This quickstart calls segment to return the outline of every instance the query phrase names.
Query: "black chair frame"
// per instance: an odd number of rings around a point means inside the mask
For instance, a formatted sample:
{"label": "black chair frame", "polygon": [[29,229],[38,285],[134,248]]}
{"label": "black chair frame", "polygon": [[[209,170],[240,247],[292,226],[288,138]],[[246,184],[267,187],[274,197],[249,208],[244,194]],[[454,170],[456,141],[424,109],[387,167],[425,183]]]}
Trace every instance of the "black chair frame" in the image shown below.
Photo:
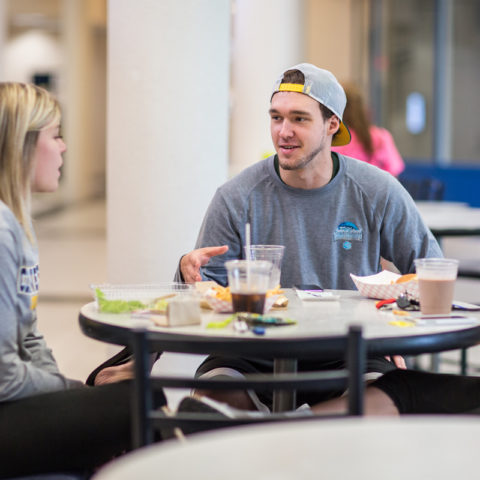
{"label": "black chair frame", "polygon": [[[303,417],[278,413],[255,417],[230,418],[215,414],[179,413],[171,415],[162,410],[153,410],[153,391],[165,388],[191,388],[233,390],[260,389],[278,391],[307,389],[321,391],[349,389],[348,409],[343,415],[328,415],[329,418],[350,415],[363,415],[364,374],[366,359],[366,345],[360,326],[351,326],[347,335],[331,337],[330,347],[333,343],[338,347],[337,358],[345,357],[346,369],[315,372],[261,374],[249,375],[244,378],[184,378],[169,376],[151,376],[149,358],[151,351],[159,347],[158,338],[148,330],[138,329],[132,331],[132,350],[135,358],[133,390],[132,440],[134,449],[153,442],[155,429],[164,428],[181,428],[194,425],[197,430],[227,427],[251,423],[296,420],[300,418],[309,419],[323,417],[310,415]],[[274,356],[268,342],[260,342],[256,339],[241,338],[246,354],[258,357],[270,358]],[[288,339],[283,339],[284,349],[288,347]],[[305,354],[310,357],[312,353],[307,347]],[[276,350],[279,346],[277,342],[272,342]],[[310,349],[314,346],[309,342]]]}

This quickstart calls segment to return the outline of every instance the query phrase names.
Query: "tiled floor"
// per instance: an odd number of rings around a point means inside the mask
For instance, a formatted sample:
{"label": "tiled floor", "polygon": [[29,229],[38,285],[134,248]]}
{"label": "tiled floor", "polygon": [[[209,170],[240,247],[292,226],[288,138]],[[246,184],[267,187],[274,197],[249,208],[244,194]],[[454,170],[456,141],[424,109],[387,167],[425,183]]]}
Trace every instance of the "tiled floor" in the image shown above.
{"label": "tiled floor", "polygon": [[[81,332],[78,325],[78,313],[80,306],[92,299],[89,284],[106,281],[105,205],[103,201],[96,201],[58,212],[53,215],[43,216],[35,222],[40,251],[41,290],[39,304],[39,325],[55,355],[63,372],[73,378],[84,379],[92,369],[119,349],[85,337]],[[443,247],[447,256],[466,258],[480,257],[479,240],[456,239],[445,241]],[[166,371],[192,371],[200,360],[196,357],[175,355],[170,354],[162,357],[156,368]],[[456,296],[459,300],[480,302],[480,281],[458,280]],[[459,357],[457,351],[447,354],[442,354],[443,361],[441,365],[442,371],[458,371],[458,367],[449,363]],[[469,359],[473,367],[480,366],[480,346],[469,350]],[[171,396],[175,401],[183,392]]]}

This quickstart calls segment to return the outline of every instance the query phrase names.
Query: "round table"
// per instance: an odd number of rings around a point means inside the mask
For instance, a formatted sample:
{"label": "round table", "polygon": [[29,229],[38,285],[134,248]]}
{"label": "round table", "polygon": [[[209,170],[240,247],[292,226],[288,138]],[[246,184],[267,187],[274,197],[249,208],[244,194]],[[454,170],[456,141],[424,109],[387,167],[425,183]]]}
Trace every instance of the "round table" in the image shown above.
{"label": "round table", "polygon": [[[208,323],[225,320],[226,314],[203,313],[201,325],[177,327],[155,327],[151,322],[143,320],[139,322],[129,314],[111,314],[98,312],[95,302],[82,306],[79,316],[80,327],[86,335],[95,339],[116,344],[131,345],[133,340],[132,329],[147,325],[149,332],[149,343],[156,351],[201,354],[234,355],[259,358],[259,341],[264,358],[274,359],[275,372],[288,373],[297,371],[298,359],[335,360],[344,357],[346,350],[346,339],[339,335],[346,335],[350,324],[362,325],[362,333],[366,340],[366,353],[369,357],[387,355],[415,355],[467,348],[480,342],[480,312],[468,313],[474,320],[474,325],[423,326],[403,327],[392,325],[393,314],[376,309],[374,300],[362,297],[358,291],[342,290],[333,291],[339,296],[339,300],[301,302],[293,290],[285,289],[289,302],[288,309],[274,314],[295,319],[298,323],[292,326],[272,327],[267,329],[265,335],[257,336],[251,332],[239,333],[230,325],[224,328],[205,328]],[[287,410],[295,404],[293,392],[280,391],[274,396],[275,411]]]}
{"label": "round table", "polygon": [[176,479],[243,480],[248,477],[261,480],[350,479],[382,480],[395,479],[422,480],[429,479],[442,480],[478,478],[478,439],[480,435],[480,419],[476,417],[444,416],[413,416],[397,418],[358,418],[327,420],[318,420],[238,427],[234,430],[223,430],[189,437],[184,444],[173,441],[158,444],[130,453],[106,466],[95,475],[94,480],[125,480],[138,477],[144,480],[163,478]]}
{"label": "round table", "polygon": [[95,301],[85,305],[80,309],[79,320],[82,331],[88,336],[105,342],[128,345],[131,340],[131,329],[147,325],[158,341],[159,350],[182,353],[248,355],[248,345],[257,342],[267,342],[269,351],[274,353],[274,358],[287,359],[298,357],[324,359],[338,358],[338,346],[329,340],[332,336],[345,335],[350,324],[361,324],[366,341],[368,355],[416,355],[470,347],[480,342],[480,312],[469,312],[468,316],[474,319],[474,325],[423,326],[401,327],[392,324],[393,314],[375,309],[375,300],[362,297],[357,291],[343,290],[333,291],[341,297],[339,301],[323,301],[301,302],[292,290],[285,289],[290,304],[286,311],[274,311],[274,315],[292,318],[297,321],[297,325],[268,328],[264,336],[255,336],[252,332],[238,333],[230,325],[224,328],[206,328],[207,323],[224,320],[227,315],[209,312],[202,314],[202,325],[175,327],[156,327],[151,323],[132,319],[129,314],[110,314],[98,312]]}

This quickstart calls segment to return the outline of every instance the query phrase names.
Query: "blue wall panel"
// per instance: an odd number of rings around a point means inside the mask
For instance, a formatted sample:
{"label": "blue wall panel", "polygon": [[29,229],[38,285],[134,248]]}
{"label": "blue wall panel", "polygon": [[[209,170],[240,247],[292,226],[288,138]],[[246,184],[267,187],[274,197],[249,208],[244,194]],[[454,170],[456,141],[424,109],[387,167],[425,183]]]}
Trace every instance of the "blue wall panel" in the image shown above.
{"label": "blue wall panel", "polygon": [[480,168],[472,168],[472,166],[438,167],[440,166],[410,164],[406,163],[406,170],[402,173],[402,177],[410,179],[435,178],[443,182],[445,186],[444,201],[454,201],[465,202],[475,207],[480,207]]}

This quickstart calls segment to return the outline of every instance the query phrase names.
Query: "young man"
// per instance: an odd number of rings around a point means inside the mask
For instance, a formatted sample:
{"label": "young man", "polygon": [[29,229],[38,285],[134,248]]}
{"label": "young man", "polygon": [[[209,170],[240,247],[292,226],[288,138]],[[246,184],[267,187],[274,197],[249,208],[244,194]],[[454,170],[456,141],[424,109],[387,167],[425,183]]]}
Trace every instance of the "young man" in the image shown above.
{"label": "young man", "polygon": [[[242,258],[246,222],[251,224],[251,244],[280,244],[285,246],[281,283],[284,288],[299,283],[314,283],[330,289],[354,289],[350,274],[363,275],[375,274],[381,270],[380,257],[392,262],[403,273],[414,272],[413,259],[421,257],[441,257],[442,253],[435,239],[423,222],[412,199],[393,176],[364,162],[332,152],[331,145],[346,145],[350,140],[350,134],[342,119],[346,98],[342,87],[331,73],[310,64],[299,64],[284,72],[276,82],[272,93],[270,110],[271,134],[277,154],[248,168],[218,189],[206,213],[197,242],[197,249],[181,258],[177,278],[189,282],[210,278],[225,286],[227,282],[224,262],[233,258]],[[211,376],[221,374],[250,373],[270,370],[272,365],[251,359],[209,357],[199,368],[199,374]],[[257,397],[240,392],[226,394],[208,392],[210,396],[241,408],[252,408],[259,405]],[[367,367],[372,379],[396,367],[384,358],[370,359]],[[299,362],[299,370],[316,370],[329,366],[314,362]],[[308,394],[299,396],[299,401],[312,405],[326,398]],[[269,398],[260,398],[261,403],[269,405]]]}
{"label": "young man", "polygon": [[[277,154],[253,165],[219,188],[210,204],[202,225],[195,250],[182,258],[177,276],[187,282],[210,278],[226,286],[225,260],[244,257],[245,223],[251,223],[251,244],[285,244],[281,283],[284,288],[299,283],[317,283],[324,288],[355,289],[349,274],[370,275],[380,271],[380,256],[392,262],[403,273],[414,272],[413,258],[442,255],[440,248],[421,218],[411,197],[391,175],[363,162],[332,152],[330,147],[348,144],[350,135],[342,120],[346,99],[343,89],[331,73],[309,64],[302,64],[293,67],[280,77],[273,89],[270,112],[272,138]],[[223,247],[204,248],[219,245]]]}

